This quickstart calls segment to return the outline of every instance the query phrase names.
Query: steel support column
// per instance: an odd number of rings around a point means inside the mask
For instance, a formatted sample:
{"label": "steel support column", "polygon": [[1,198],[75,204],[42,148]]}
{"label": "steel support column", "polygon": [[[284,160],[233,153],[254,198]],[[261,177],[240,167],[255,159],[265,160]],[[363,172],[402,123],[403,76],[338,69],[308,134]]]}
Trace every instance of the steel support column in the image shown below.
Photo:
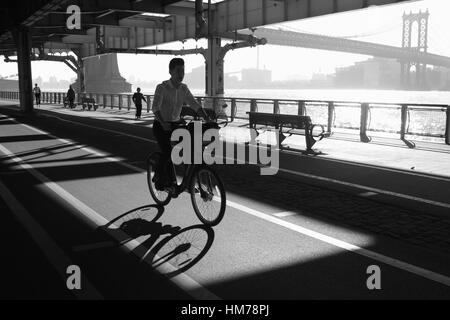
{"label": "steel support column", "polygon": [[205,93],[209,96],[213,96],[224,93],[224,85],[223,81],[224,75],[223,63],[223,58],[220,57],[221,49],[221,37],[210,37],[208,40],[208,47],[207,51],[205,55],[205,64],[206,88]]}
{"label": "steel support column", "polygon": [[79,85],[80,93],[86,92],[85,91],[85,83],[84,64],[82,59],[80,57],[78,60],[78,65],[77,76]]}
{"label": "steel support column", "polygon": [[19,89],[20,108],[26,113],[33,113],[33,102],[32,83],[31,60],[31,38],[30,33],[28,28],[22,27],[15,31],[15,40],[17,45],[18,63]]}

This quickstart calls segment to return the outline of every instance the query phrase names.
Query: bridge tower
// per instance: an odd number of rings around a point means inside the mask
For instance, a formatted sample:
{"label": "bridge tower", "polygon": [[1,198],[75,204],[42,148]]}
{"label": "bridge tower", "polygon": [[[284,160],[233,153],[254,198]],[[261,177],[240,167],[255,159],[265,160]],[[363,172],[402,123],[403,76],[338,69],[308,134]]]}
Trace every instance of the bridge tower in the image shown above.
{"label": "bridge tower", "polygon": [[[404,13],[403,16],[402,43],[402,48],[408,49],[412,51],[427,52],[428,24],[429,13],[427,8],[426,12],[419,11],[419,13]],[[410,60],[411,61],[401,61],[401,83],[404,88],[409,88],[413,87],[418,88],[424,88],[426,85],[426,64],[425,64]],[[415,66],[415,74],[416,78],[415,85],[412,84],[412,67]],[[417,40],[412,38],[414,28],[417,22]]]}

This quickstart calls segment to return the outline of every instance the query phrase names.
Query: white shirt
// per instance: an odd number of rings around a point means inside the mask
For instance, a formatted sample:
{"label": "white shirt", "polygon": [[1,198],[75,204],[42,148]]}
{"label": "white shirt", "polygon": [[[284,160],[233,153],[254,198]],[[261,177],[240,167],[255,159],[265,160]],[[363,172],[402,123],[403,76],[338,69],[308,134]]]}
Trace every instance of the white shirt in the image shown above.
{"label": "white shirt", "polygon": [[188,88],[185,84],[181,83],[178,89],[174,87],[171,81],[167,80],[157,85],[155,92],[152,108],[153,113],[160,111],[161,116],[164,121],[170,122],[179,120],[183,103],[187,103],[192,109],[197,110],[201,106],[196,100]]}

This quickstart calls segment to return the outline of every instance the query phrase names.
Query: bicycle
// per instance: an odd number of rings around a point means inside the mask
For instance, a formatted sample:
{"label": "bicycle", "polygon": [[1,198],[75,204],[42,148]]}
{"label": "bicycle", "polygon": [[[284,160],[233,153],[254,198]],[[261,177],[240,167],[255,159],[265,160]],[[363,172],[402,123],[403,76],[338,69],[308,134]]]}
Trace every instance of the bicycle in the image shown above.
{"label": "bicycle", "polygon": [[[172,198],[176,198],[182,193],[186,191],[190,193],[192,205],[197,216],[202,223],[209,226],[215,226],[223,219],[226,207],[226,194],[224,186],[218,174],[212,168],[205,164],[185,164],[182,180],[180,184],[177,183],[174,191],[162,190],[157,190],[154,179],[158,165],[162,155],[162,152],[154,152],[148,157],[147,164],[147,181],[151,196],[158,205],[166,206]],[[182,120],[177,128],[187,128],[192,121],[198,121],[200,118],[191,108],[182,107]],[[213,122],[202,122],[202,126],[213,123],[219,128],[227,125],[228,119],[225,114],[216,115],[215,111],[208,109],[203,109]],[[202,145],[202,150],[211,142],[207,142]],[[175,173],[175,166],[172,165],[173,172]],[[214,203],[218,203],[218,210]],[[217,211],[212,213],[209,209]],[[227,107],[224,104],[223,108]],[[190,119],[185,117],[192,117]]]}

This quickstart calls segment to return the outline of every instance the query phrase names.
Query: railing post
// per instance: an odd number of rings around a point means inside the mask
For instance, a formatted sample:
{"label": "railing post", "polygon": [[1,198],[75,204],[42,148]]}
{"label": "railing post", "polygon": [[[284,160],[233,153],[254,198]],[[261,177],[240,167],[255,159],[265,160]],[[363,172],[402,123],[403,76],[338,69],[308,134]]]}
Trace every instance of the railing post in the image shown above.
{"label": "railing post", "polygon": [[333,124],[334,112],[334,103],[332,102],[328,102],[328,119],[327,132],[330,133],[331,133]]}
{"label": "railing post", "polygon": [[102,100],[103,108],[106,108],[107,100],[107,95],[105,94],[102,95]]}
{"label": "railing post", "polygon": [[401,122],[400,135],[400,139],[403,140],[405,139],[406,130],[407,114],[407,105],[402,105],[401,108]]}
{"label": "railing post", "polygon": [[114,105],[114,96],[115,95],[111,94],[110,95],[111,107],[110,105],[111,109],[113,109]]}
{"label": "railing post", "polygon": [[445,143],[449,145],[450,145],[450,106],[447,106],[446,115],[446,121],[445,138]]}
{"label": "railing post", "polygon": [[253,112],[257,112],[257,104],[255,99],[251,99],[250,104],[250,111]]}
{"label": "railing post", "polygon": [[306,114],[305,101],[298,101],[298,115],[303,116],[307,115]]}
{"label": "railing post", "polygon": [[407,128],[408,110],[408,106],[406,105],[402,105],[401,110],[401,123],[400,134],[400,138],[409,148],[413,148],[415,147],[415,143],[405,139],[405,136],[407,132]]}
{"label": "railing post", "polygon": [[130,109],[131,103],[131,95],[128,94],[127,97],[128,111]]}
{"label": "railing post", "polygon": [[123,102],[122,96],[120,93],[118,96],[119,110],[123,109],[122,108]]}
{"label": "railing post", "polygon": [[369,114],[369,104],[367,103],[362,103],[361,106],[360,128],[360,141],[365,143],[370,142],[370,139],[367,135],[368,118]]}
{"label": "railing post", "polygon": [[237,111],[236,100],[237,99],[233,98],[231,100],[231,109],[230,113],[231,121],[234,121],[235,116]]}
{"label": "railing post", "polygon": [[279,100],[274,100],[273,111],[274,114],[279,114],[280,112],[279,104]]}
{"label": "railing post", "polygon": [[146,98],[147,102],[147,113],[151,112],[150,111],[151,102],[151,98],[150,95],[148,95],[146,96],[147,100]]}

